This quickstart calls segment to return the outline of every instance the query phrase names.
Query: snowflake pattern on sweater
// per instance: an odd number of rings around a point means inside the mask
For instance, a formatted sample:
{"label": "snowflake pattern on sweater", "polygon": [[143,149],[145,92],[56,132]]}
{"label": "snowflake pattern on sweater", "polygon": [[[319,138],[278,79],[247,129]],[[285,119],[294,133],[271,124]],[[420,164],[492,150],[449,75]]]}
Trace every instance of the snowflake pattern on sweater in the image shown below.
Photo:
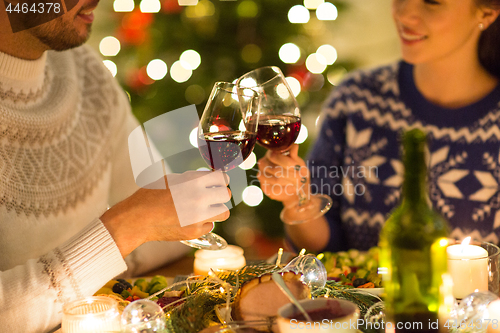
{"label": "snowflake pattern on sweater", "polygon": [[413,67],[404,62],[374,69],[355,72],[334,90],[323,111],[321,131],[307,161],[311,174],[312,190],[330,195],[334,202],[332,209],[326,214],[332,234],[325,250],[336,251],[349,248],[365,249],[377,245],[380,230],[391,211],[399,202],[404,170],[400,157],[400,139],[402,131],[415,127],[423,129],[428,134],[429,158],[428,182],[429,186],[429,197],[434,208],[450,221],[451,237],[460,239],[470,235],[475,239],[498,243],[500,238],[500,120],[500,85],[482,99],[470,105],[455,109],[445,109],[429,102],[420,94],[413,81]]}

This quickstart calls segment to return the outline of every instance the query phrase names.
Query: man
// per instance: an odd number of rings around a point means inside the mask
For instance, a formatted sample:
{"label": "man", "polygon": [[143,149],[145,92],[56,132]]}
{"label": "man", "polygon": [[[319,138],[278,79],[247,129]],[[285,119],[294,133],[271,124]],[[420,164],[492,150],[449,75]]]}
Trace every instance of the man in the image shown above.
{"label": "man", "polygon": [[[127,97],[90,47],[80,46],[88,39],[98,1],[81,0],[63,15],[43,24],[15,32],[12,23],[29,26],[33,21],[19,13],[14,19],[26,22],[10,22],[3,1],[0,7],[0,294],[0,324],[4,332],[46,332],[60,324],[62,307],[65,302],[91,295],[109,280],[129,269],[128,274],[139,274],[184,254],[188,248],[176,242],[147,242],[156,240],[173,241],[196,238],[210,231],[214,220],[226,220],[230,212],[220,204],[229,200],[230,194],[219,174],[192,172],[175,176],[178,182],[188,181],[194,187],[186,205],[194,210],[210,211],[212,217],[185,227],[180,226],[170,191],[139,188],[134,182],[127,147],[128,134],[139,125],[132,115]],[[165,183],[166,177],[158,180]]]}

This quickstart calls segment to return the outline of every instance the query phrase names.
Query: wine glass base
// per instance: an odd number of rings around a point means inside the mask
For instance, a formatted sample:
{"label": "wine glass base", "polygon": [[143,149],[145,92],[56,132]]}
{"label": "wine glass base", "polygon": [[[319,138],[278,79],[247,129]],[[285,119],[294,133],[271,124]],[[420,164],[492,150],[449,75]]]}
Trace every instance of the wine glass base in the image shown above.
{"label": "wine glass base", "polygon": [[225,239],[218,235],[214,233],[208,233],[196,239],[180,241],[184,244],[190,246],[194,248],[208,250],[221,250],[227,247],[227,243]]}
{"label": "wine glass base", "polygon": [[330,210],[333,202],[329,196],[322,194],[318,194],[314,195],[311,195],[310,199],[305,203],[301,205],[297,204],[291,207],[285,208],[281,211],[280,218],[285,224],[292,225],[300,224],[306,222],[311,221],[320,217]]}

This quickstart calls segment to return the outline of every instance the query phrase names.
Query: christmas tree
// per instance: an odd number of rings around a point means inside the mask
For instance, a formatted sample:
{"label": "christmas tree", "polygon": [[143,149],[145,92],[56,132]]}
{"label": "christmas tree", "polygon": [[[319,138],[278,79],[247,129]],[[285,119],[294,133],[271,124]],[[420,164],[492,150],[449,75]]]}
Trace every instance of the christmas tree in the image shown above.
{"label": "christmas tree", "polygon": [[[166,112],[195,103],[200,115],[215,81],[233,81],[242,74],[258,67],[273,65],[280,67],[287,77],[300,105],[303,124],[311,124],[319,114],[319,106],[346,71],[352,68],[353,64],[337,61],[336,50],[330,45],[319,45],[314,36],[322,29],[335,29],[335,18],[347,7],[341,2],[326,2],[322,0],[248,0],[228,1],[212,0],[114,0],[112,14],[108,16],[107,25],[114,28],[111,36],[101,39],[99,47],[108,67],[129,94],[133,111],[140,121],[144,122]],[[215,231],[234,243],[251,246],[251,233],[260,230],[270,237],[282,237],[284,228],[278,218],[282,205],[267,198],[261,199],[263,193],[253,188],[253,197],[232,210],[229,221],[218,225]],[[312,137],[305,141],[307,129],[302,128],[299,140],[302,144],[301,154],[305,154]],[[258,168],[251,160],[247,165],[249,179],[254,179]],[[253,161],[266,154],[264,148],[255,146]]]}

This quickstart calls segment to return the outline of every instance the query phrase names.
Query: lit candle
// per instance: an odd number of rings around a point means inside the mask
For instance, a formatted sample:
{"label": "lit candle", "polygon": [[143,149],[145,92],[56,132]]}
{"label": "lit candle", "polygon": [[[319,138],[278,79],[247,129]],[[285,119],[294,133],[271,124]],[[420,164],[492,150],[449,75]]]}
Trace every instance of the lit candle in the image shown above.
{"label": "lit candle", "polygon": [[[491,321],[490,321],[487,329],[487,333],[500,333],[500,300],[496,300],[498,301],[491,302],[488,307],[488,316]],[[492,321],[494,320],[498,320],[494,323]]]}
{"label": "lit candle", "polygon": [[208,275],[209,269],[218,270],[216,269],[235,270],[242,268],[246,263],[243,253],[243,249],[237,246],[229,245],[225,249],[216,251],[204,250],[199,250],[195,252],[194,271],[195,275]]}
{"label": "lit candle", "polygon": [[462,244],[448,246],[447,250],[448,260],[448,270],[453,280],[453,294],[456,299],[461,299],[477,290],[478,291],[488,291],[488,252],[483,248],[479,246],[469,244],[471,237],[468,237],[463,240]]}

